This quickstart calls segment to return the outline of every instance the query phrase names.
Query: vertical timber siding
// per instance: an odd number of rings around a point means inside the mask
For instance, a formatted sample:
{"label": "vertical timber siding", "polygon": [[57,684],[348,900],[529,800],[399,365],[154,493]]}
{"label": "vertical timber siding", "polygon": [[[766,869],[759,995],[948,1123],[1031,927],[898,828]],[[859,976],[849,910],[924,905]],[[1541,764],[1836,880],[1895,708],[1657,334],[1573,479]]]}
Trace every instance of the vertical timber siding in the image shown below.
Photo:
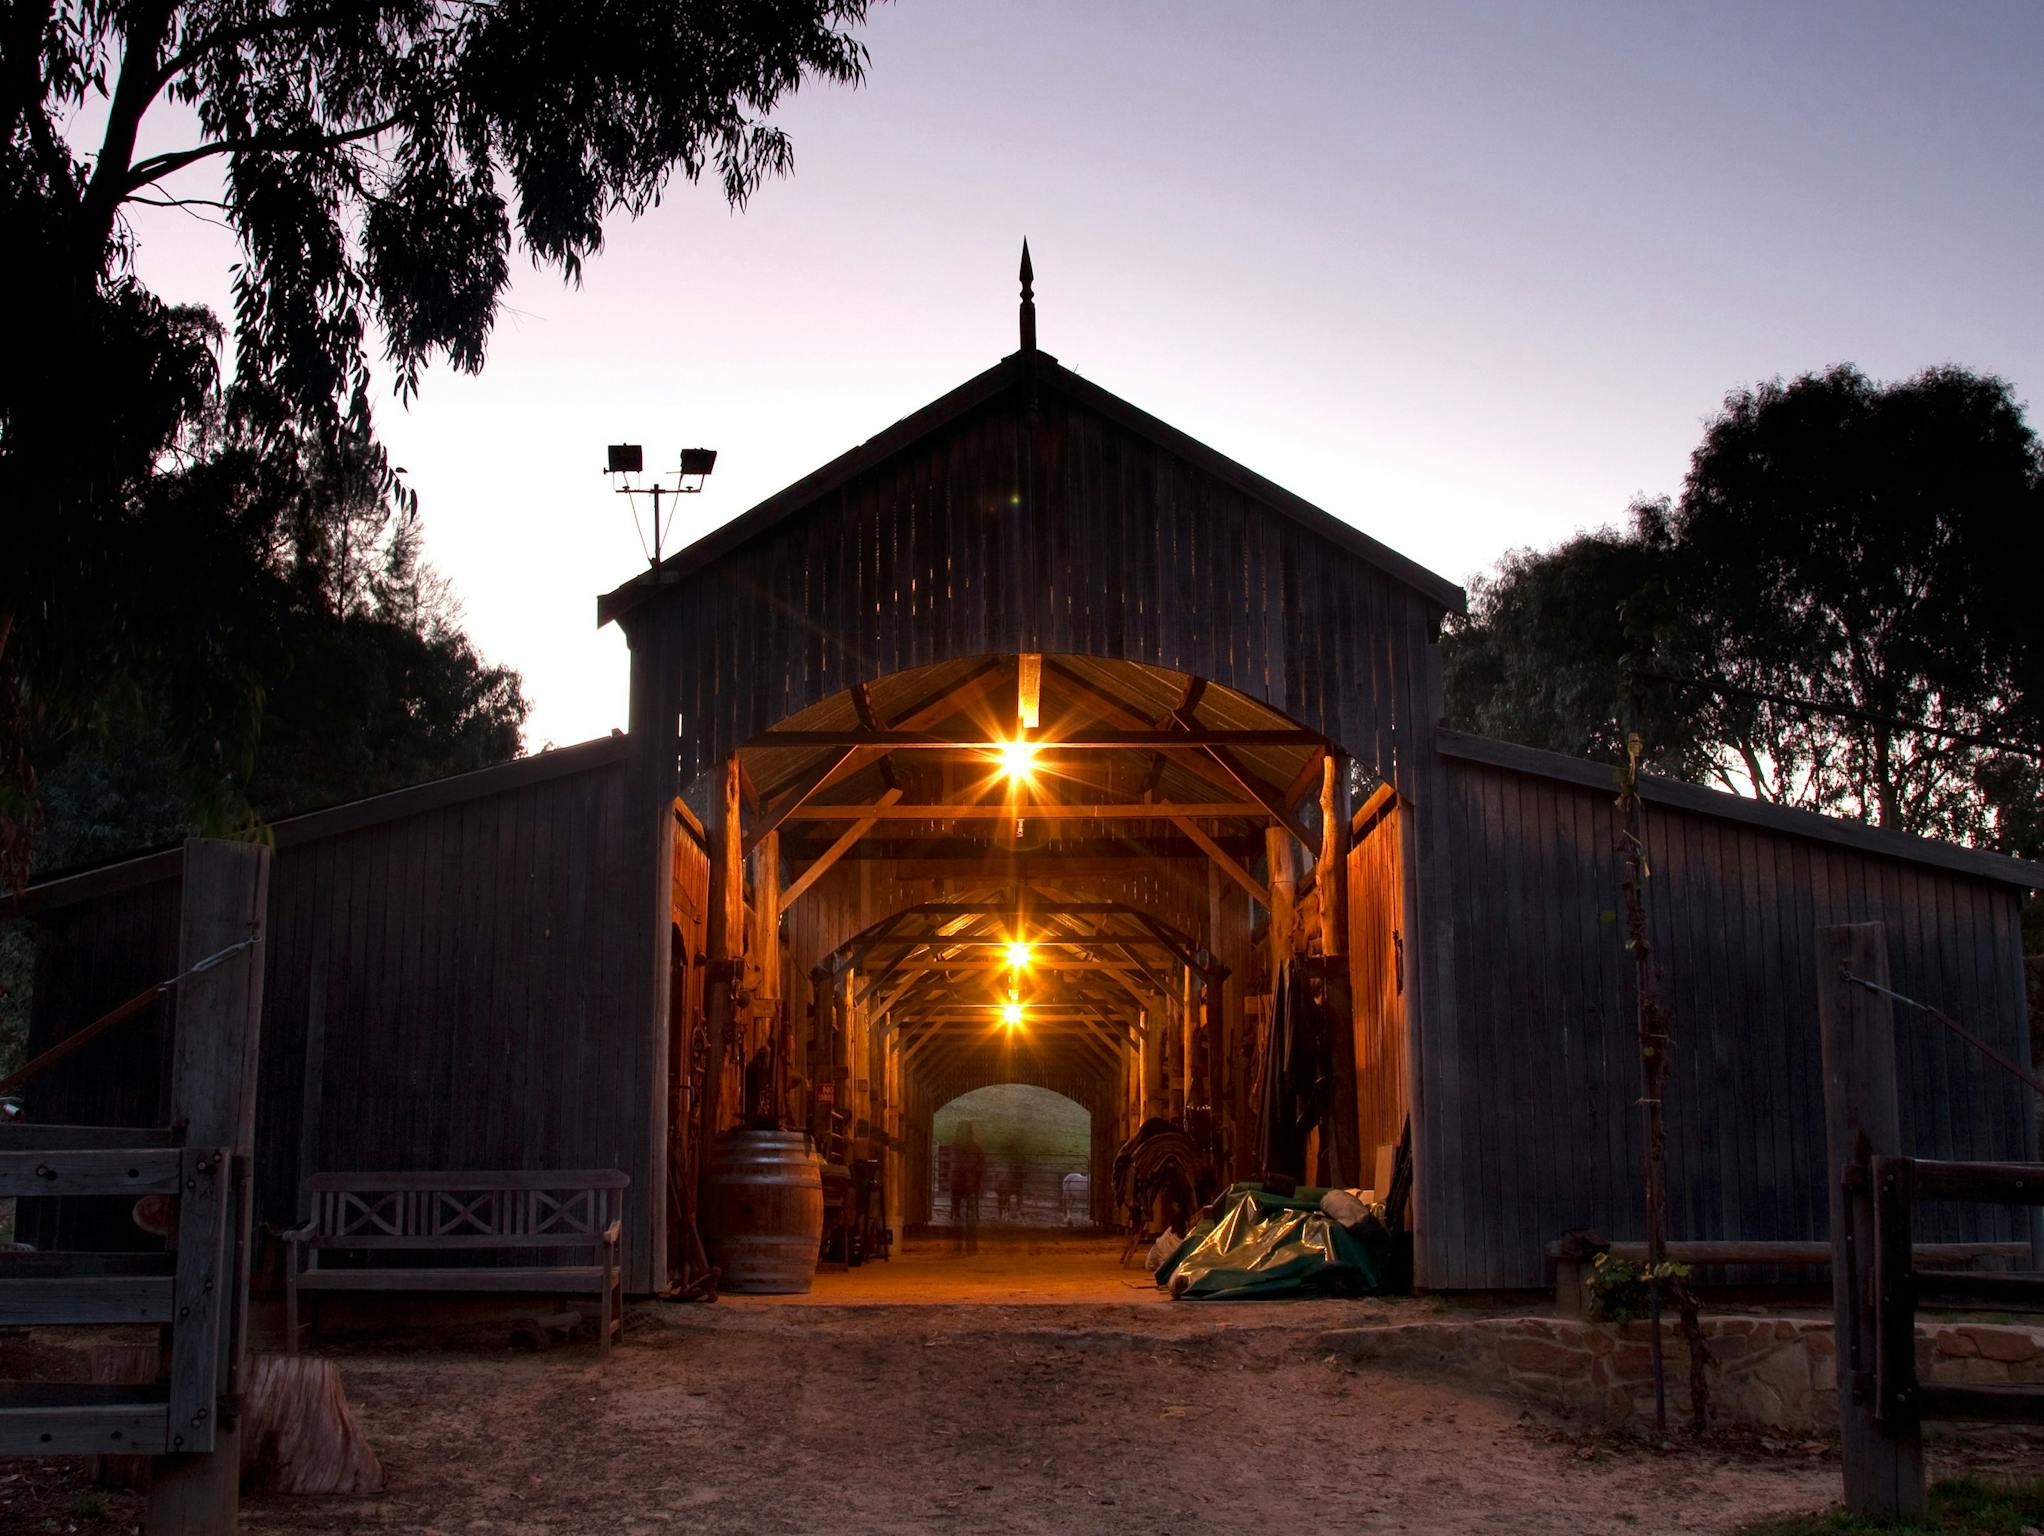
{"label": "vertical timber siding", "polygon": [[[627,938],[612,906],[624,840],[622,752],[604,742],[580,751],[592,766],[538,779],[523,762],[477,776],[469,793],[438,795],[404,815],[406,792],[386,798],[396,814],[328,813],[281,825],[270,894],[257,1123],[257,1221],[279,1227],[295,1223],[299,1179],[312,1171],[617,1166],[633,1177],[627,1204],[627,1284],[647,1285],[651,1199],[663,1198],[644,1116],[638,1058],[648,1031],[618,996]],[[38,1050],[175,967],[177,884],[161,880],[42,915],[33,1037]],[[36,1087],[29,1108],[38,1119],[143,1124],[158,1120],[167,1025],[143,1017],[93,1045]]]}
{"label": "vertical timber siding", "polygon": [[1367,1184],[1374,1181],[1376,1148],[1397,1145],[1409,1110],[1408,1076],[1410,1069],[1406,998],[1416,981],[1409,968],[1405,907],[1404,812],[1392,799],[1357,834],[1348,858],[1348,964],[1354,1016],[1353,1030],[1362,1180]]}
{"label": "vertical timber siding", "polygon": [[[1642,1145],[1632,963],[1617,916],[1620,873],[1614,793],[1506,766],[1449,759],[1446,784],[1456,1009],[1422,1068],[1429,1123],[1423,1176],[1433,1188],[1427,1258],[1429,1283],[1444,1289],[1544,1285],[1544,1245],[1571,1227],[1591,1226],[1616,1239],[1640,1235]],[[1816,928],[1878,919],[1888,926],[1894,987],[1946,1011],[2020,1062],[2029,1054],[2018,956],[2020,891],[2008,884],[1652,801],[1646,814],[1652,941],[1674,1023],[1675,1053],[1667,1106],[1671,1237],[1691,1239],[1820,1239],[1828,1235],[1823,1103],[1816,1015]],[[2035,1144],[2022,1086],[1919,1013],[1896,1010],[1904,1146],[1923,1157],[2023,1158]],[[1997,1207],[1930,1207],[1920,1217],[1925,1240],[2027,1237],[2027,1222]]]}

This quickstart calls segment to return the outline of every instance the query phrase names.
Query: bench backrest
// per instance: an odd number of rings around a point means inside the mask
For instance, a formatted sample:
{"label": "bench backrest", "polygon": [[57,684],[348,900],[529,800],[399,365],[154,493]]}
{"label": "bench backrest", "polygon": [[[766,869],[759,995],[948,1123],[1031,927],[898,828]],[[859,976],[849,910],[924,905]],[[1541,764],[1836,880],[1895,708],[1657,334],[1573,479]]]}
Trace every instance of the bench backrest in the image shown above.
{"label": "bench backrest", "polygon": [[477,1171],[314,1174],[304,1181],[305,1204],[315,1231],[304,1240],[315,1248],[380,1249],[600,1248],[610,1225],[619,1219],[628,1176],[616,1169],[590,1170]]}

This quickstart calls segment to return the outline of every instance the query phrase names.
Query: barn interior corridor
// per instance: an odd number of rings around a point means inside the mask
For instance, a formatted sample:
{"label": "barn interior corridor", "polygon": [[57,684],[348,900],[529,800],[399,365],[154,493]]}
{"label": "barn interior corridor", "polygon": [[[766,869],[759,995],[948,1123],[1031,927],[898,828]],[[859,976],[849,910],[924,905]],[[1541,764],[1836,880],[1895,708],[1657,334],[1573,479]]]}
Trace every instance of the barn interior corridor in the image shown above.
{"label": "barn interior corridor", "polygon": [[[1143,1253],[1231,1183],[1265,1174],[1390,1193],[1405,1114],[1399,990],[1385,985],[1402,899],[1394,796],[1322,737],[1240,693],[1162,668],[1084,656],[1011,654],[966,658],[887,676],[829,697],[746,743],[677,800],[674,863],[672,1272],[723,1258],[745,1239],[717,1201],[721,1156],[746,1129],[804,1133],[824,1169],[824,1229],[816,1295],[1061,1294],[1124,1300],[1144,1287]],[[1272,1108],[1272,1049],[1311,1075],[1312,1109]],[[700,1193],[705,1254],[695,1253],[687,1203]],[[1290,1028],[1310,1010],[1324,1022],[1294,1040]],[[1351,898],[1352,868],[1376,882]],[[1358,939],[1372,958],[1351,966]]]}

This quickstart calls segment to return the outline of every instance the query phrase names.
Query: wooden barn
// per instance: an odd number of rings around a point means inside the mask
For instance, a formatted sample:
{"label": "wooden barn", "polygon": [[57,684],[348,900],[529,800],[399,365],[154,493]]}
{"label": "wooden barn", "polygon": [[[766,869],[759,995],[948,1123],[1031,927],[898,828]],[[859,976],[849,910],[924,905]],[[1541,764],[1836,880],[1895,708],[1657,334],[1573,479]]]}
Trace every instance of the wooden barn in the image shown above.
{"label": "wooden barn", "polygon": [[[1371,1190],[1407,1177],[1416,1284],[1438,1291],[1542,1286],[1548,1242],[1578,1226],[1637,1236],[1642,1157],[1632,964],[1613,921],[1621,876],[1611,769],[1455,732],[1443,724],[1437,639],[1460,588],[1075,373],[1037,347],[1026,269],[1019,350],[598,601],[632,648],[629,733],[279,824],[269,901],[257,1149],[257,1220],[280,1229],[299,1218],[301,1180],[318,1170],[624,1169],[627,1285],[656,1292],[684,1265],[706,1147],[769,1085],[781,1113],[879,1171],[891,1228],[932,1215],[932,1116],[962,1094],[1002,1081],[1040,1084],[1089,1112],[1092,1214],[1111,1221],[1114,1149],[1153,1116],[1195,1127],[1222,1177],[1255,1177],[1268,1145],[1270,1039],[1302,991],[1329,1026],[1321,1111],[1294,1174]],[[1671,1233],[1681,1239],[1815,1240],[1828,1234],[1814,939],[1820,924],[1885,919],[1895,987],[1946,1010],[2019,1063],[2029,1059],[2019,913],[2038,871],[2007,859],[1650,779],[1644,788],[1652,921],[1678,1037],[1669,1119]],[[49,881],[19,904],[40,928],[33,1048],[47,1047],[173,966],[178,920],[174,853]],[[2015,1158],[2035,1153],[2035,1110],[2023,1088],[1944,1031],[1900,1020],[1904,1139],[1918,1156]],[[174,1019],[168,1007],[79,1051],[33,1085],[28,1111],[39,1120],[151,1120]],[[1926,1216],[1924,1237],[2027,1237],[2016,1215]],[[31,1241],[78,1240],[94,1212],[48,1200],[23,1217]]]}

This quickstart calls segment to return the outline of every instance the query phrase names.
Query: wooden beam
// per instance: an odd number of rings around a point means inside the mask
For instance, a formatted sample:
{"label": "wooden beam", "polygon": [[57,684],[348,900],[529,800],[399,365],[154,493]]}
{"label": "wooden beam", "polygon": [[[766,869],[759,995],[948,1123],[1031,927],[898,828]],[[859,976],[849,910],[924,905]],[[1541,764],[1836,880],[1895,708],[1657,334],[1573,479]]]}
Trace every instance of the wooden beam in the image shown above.
{"label": "wooden beam", "polygon": [[1254,802],[1077,804],[1073,803],[973,804],[928,803],[898,805],[898,790],[874,804],[811,805],[790,811],[788,819],[799,821],[1023,820],[1048,821],[1223,819],[1239,818],[1268,819],[1268,812],[1263,805]]}
{"label": "wooden beam", "polygon": [[1271,901],[1269,890],[1251,875],[1190,820],[1180,814],[1171,818],[1181,831],[1203,849],[1214,864],[1267,908]]}
{"label": "wooden beam", "polygon": [[[869,686],[862,681],[853,684],[850,691],[855,710],[863,729],[878,730],[882,728],[872,705]],[[884,754],[878,760],[884,788],[897,790],[900,786],[890,757]]]}
{"label": "wooden beam", "polygon": [[777,801],[771,801],[745,840],[745,851],[749,856],[767,834],[777,829],[792,811],[798,808],[843,774],[859,755],[859,748],[847,748],[830,755],[815,768],[795,781]]}
{"label": "wooden beam", "polygon": [[[843,833],[829,849],[814,862],[783,891],[779,899],[779,911],[785,913],[862,837],[876,824],[877,817],[869,817],[856,822]],[[901,793],[898,788],[885,791],[876,805],[860,808],[868,812],[878,812],[892,810]]]}
{"label": "wooden beam", "polygon": [[1042,654],[1025,652],[1018,655],[1017,674],[1017,723],[1022,730],[1035,730],[1039,725],[1043,663]]}
{"label": "wooden beam", "polygon": [[1004,669],[998,657],[988,657],[960,678],[926,694],[903,708],[888,725],[893,730],[921,730],[952,713],[965,701],[980,697],[995,685]]}
{"label": "wooden beam", "polygon": [[1396,801],[1397,795],[1394,787],[1388,782],[1380,782],[1370,793],[1351,818],[1351,838],[1360,835],[1386,807]]}
{"label": "wooden beam", "polygon": [[[1272,819],[1287,830],[1301,846],[1311,851],[1316,848],[1312,837],[1291,813],[1280,792],[1265,784],[1224,746],[1208,742],[1203,744],[1203,751],[1239,789],[1261,805]],[[1203,730],[1189,711],[1182,709],[1173,713],[1172,719],[1189,734]]]}
{"label": "wooden beam", "polygon": [[[1286,747],[1326,748],[1326,739],[1317,733],[1296,728],[1221,730],[1200,727],[1191,729],[1081,732],[1038,744],[1044,752],[1112,750],[1148,751],[1162,749],[1224,747],[1257,748]],[[889,750],[973,750],[996,754],[1002,744],[997,739],[961,740],[951,735],[924,731],[891,729],[883,731],[771,730],[747,743],[746,748],[833,747],[859,747]]]}

